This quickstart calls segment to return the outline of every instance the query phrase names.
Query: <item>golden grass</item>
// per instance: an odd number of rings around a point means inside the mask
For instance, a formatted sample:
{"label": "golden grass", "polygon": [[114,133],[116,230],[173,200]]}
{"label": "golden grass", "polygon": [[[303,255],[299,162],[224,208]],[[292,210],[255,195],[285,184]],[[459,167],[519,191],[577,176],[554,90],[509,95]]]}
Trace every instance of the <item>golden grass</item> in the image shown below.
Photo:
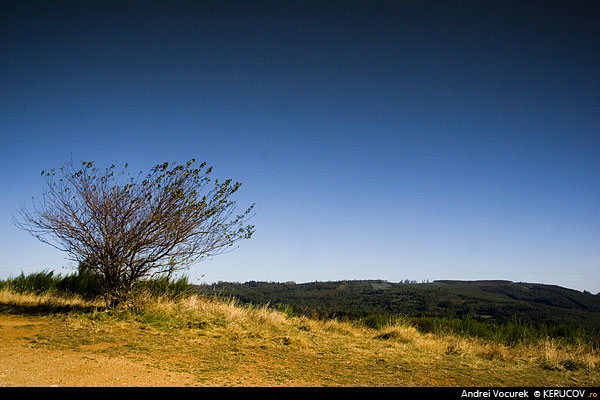
{"label": "golden grass", "polygon": [[533,344],[521,344],[509,346],[472,337],[460,337],[453,335],[441,335],[425,334],[418,332],[416,328],[402,324],[385,327],[379,335],[391,338],[405,344],[406,347],[416,347],[428,352],[460,355],[466,358],[515,362],[522,362],[539,363],[546,367],[561,369],[557,367],[569,361],[593,371],[600,369],[600,351],[587,344],[568,345],[562,344],[557,341],[549,339]]}
{"label": "golden grass", "polygon": [[100,301],[95,302],[85,300],[78,296],[60,296],[50,293],[43,294],[23,293],[17,293],[5,288],[0,289],[0,304],[6,304],[19,305],[31,307],[39,306],[56,307],[66,306],[83,307],[96,306],[101,308],[102,304]]}
{"label": "golden grass", "polygon": [[95,352],[134,359],[156,369],[195,377],[195,385],[233,386],[557,386],[600,385],[600,352],[584,344],[567,346],[548,340],[535,344],[507,346],[479,339],[445,335],[424,334],[408,324],[399,323],[377,330],[334,320],[315,320],[304,317],[291,317],[267,307],[251,307],[232,300],[227,301],[193,295],[179,300],[157,299],[145,294],[127,306],[107,313],[99,305],[78,299],[22,295],[0,290],[0,304],[55,304],[99,307],[93,311],[63,313],[50,318],[43,334],[34,338],[36,345],[54,349],[72,349],[82,353]]}

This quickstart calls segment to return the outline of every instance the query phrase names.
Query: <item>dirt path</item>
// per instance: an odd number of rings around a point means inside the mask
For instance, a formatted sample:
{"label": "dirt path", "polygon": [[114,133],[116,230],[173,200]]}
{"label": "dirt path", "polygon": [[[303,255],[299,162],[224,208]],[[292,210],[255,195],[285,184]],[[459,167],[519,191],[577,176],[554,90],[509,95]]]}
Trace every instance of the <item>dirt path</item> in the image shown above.
{"label": "dirt path", "polygon": [[110,357],[93,351],[87,352],[78,352],[71,350],[50,350],[41,346],[34,346],[34,338],[48,327],[44,317],[0,315],[0,386],[38,387],[59,386],[81,387],[110,386],[187,386],[193,384],[195,378],[189,374],[161,370],[151,366],[147,359],[134,360],[121,357]]}

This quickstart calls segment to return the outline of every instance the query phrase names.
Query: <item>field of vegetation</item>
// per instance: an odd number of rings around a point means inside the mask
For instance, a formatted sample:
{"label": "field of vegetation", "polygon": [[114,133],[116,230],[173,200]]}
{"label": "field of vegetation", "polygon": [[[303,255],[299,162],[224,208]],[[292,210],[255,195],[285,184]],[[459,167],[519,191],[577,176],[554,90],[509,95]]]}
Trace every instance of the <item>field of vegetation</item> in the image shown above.
{"label": "field of vegetation", "polygon": [[[0,354],[0,386],[357,386],[364,387],[387,386],[600,386],[600,348],[585,336],[568,339],[524,335],[513,341],[481,335],[459,334],[456,329],[424,327],[426,319],[367,317],[345,320],[298,314],[291,308],[245,303],[233,297],[219,297],[195,292],[187,280],[146,282],[139,287],[131,298],[116,308],[107,309],[104,302],[91,296],[93,284],[90,277],[72,276],[63,277],[44,272],[0,281],[0,336],[4,339]],[[479,322],[473,319],[469,323],[475,328]],[[432,319],[432,326],[440,321]]]}
{"label": "field of vegetation", "polygon": [[537,341],[549,338],[571,343],[584,341],[600,348],[600,296],[551,285],[503,281],[436,281],[431,283],[372,281],[353,281],[319,282],[296,284],[292,282],[280,283],[251,281],[244,283],[222,282],[194,287],[198,293],[219,296],[223,298],[234,297],[243,303],[263,305],[268,303],[293,315],[302,315],[320,318],[334,318],[344,321],[358,321],[371,327],[378,328],[398,320],[415,326],[424,333],[451,333],[463,336],[475,336],[509,345],[523,341]]}

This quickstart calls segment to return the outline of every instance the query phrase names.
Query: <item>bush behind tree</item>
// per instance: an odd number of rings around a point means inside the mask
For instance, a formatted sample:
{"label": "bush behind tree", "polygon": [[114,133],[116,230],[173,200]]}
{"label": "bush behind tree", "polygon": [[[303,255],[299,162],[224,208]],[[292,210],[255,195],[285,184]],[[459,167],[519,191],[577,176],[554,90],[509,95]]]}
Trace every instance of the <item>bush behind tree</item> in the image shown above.
{"label": "bush behind tree", "polygon": [[[52,271],[45,270],[27,275],[22,273],[16,277],[9,278],[5,281],[0,281],[0,288],[6,288],[19,294],[30,293],[38,295],[50,294],[67,296],[76,295],[88,300],[93,300],[103,296],[103,284],[101,278],[95,274],[77,272],[63,276]],[[179,298],[192,294],[194,286],[189,282],[189,278],[185,275],[177,278],[162,277],[140,281],[135,287],[134,292],[139,293],[144,291],[154,297],[165,296],[171,298]]]}

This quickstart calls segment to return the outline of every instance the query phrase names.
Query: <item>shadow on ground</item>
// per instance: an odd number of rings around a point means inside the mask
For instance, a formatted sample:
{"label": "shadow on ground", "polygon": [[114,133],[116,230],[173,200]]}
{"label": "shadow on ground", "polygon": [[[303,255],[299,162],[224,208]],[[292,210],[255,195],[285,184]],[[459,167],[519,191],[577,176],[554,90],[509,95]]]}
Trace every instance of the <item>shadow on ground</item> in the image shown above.
{"label": "shadow on ground", "polygon": [[0,302],[0,313],[3,314],[28,315],[40,316],[49,315],[75,313],[87,313],[101,310],[97,307],[93,306],[69,305],[61,305],[45,303],[35,304],[16,304],[8,302]]}

